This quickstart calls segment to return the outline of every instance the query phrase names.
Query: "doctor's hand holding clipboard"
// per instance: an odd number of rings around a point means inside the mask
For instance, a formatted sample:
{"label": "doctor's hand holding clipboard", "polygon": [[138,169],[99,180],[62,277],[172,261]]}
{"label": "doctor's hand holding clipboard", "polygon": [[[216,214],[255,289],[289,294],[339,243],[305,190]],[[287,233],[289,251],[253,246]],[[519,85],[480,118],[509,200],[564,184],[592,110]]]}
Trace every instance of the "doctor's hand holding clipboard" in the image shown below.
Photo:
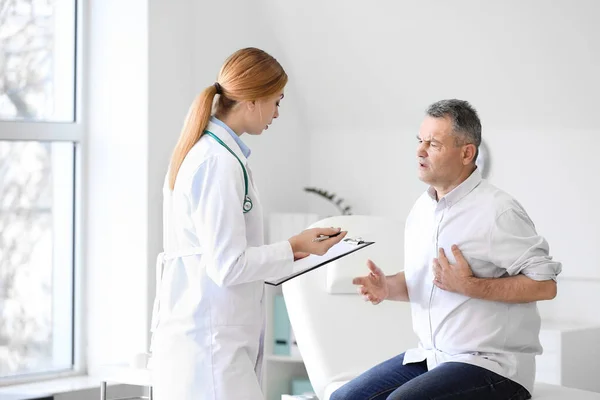
{"label": "doctor's hand holding clipboard", "polygon": [[[312,228],[305,231],[289,240],[294,250],[294,262],[307,257],[312,254],[319,255],[324,255],[333,246],[343,240],[347,233],[339,228]],[[310,249],[306,247],[307,244],[310,248]]]}
{"label": "doctor's hand holding clipboard", "polygon": [[[241,135],[260,135],[279,115],[279,108],[288,78],[280,64],[270,55],[259,49],[247,48],[235,52],[222,65],[216,81],[201,92],[190,107],[178,141],[174,149],[163,187],[163,251],[157,259],[157,286],[152,321],[151,364],[153,375],[153,392],[155,400],[260,400],[264,399],[260,384],[265,320],[264,287],[267,279],[284,277],[293,272],[294,261],[309,255],[322,255],[344,238],[347,233],[338,228],[307,229],[286,241],[265,245],[263,225],[264,215],[250,163],[251,151],[241,139]],[[215,60],[207,60],[207,65],[212,65]]]}

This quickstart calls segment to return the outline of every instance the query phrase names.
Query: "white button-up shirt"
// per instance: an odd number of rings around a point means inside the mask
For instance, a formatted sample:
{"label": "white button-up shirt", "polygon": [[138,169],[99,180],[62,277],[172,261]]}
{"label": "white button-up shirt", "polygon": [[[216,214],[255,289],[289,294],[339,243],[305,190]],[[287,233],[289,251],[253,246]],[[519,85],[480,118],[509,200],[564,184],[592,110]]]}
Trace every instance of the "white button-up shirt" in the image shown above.
{"label": "white button-up shirt", "polygon": [[464,362],[485,368],[521,384],[531,393],[535,374],[535,355],[543,352],[539,341],[540,319],[536,303],[512,304],[471,298],[437,288],[433,283],[432,260],[438,256],[438,249],[443,248],[450,263],[456,263],[450,246],[457,245],[469,263],[475,276],[481,278],[497,278],[523,274],[535,280],[554,280],[561,271],[561,263],[552,260],[546,240],[536,233],[534,225],[523,208],[514,198],[482,179],[480,172],[476,169],[470,177],[437,202],[435,192],[432,187],[417,200],[407,219],[405,234],[405,272],[415,333],[419,336],[419,348],[406,351],[404,364],[426,360],[429,370],[444,362]]}

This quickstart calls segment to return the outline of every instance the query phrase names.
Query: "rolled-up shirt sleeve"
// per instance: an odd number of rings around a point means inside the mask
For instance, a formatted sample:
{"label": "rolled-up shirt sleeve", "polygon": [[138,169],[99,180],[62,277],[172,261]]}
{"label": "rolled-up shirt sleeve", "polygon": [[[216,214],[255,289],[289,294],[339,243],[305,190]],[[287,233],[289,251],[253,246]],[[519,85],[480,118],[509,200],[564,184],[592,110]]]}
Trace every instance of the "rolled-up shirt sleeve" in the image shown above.
{"label": "rolled-up shirt sleeve", "polygon": [[490,233],[490,258],[495,265],[506,270],[508,275],[523,274],[534,280],[540,281],[549,280],[556,280],[557,275],[562,271],[562,263],[553,260],[549,253],[549,245],[543,237],[537,234],[533,223],[523,210],[511,208],[498,215]]}

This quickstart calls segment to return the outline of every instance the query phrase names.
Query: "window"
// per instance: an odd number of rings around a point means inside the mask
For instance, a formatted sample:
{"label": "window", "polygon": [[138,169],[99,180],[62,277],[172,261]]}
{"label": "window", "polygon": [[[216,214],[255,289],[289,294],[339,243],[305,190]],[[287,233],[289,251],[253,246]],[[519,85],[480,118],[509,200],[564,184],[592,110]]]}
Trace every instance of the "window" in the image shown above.
{"label": "window", "polygon": [[0,0],[0,322],[0,384],[36,378],[40,375],[55,374],[73,371],[76,366],[75,342],[75,263],[78,245],[77,213],[80,205],[76,176],[79,172],[79,152],[83,131],[79,116],[79,59],[77,50],[78,12],[75,0]]}
{"label": "window", "polygon": [[74,122],[75,52],[75,6],[73,0],[0,0],[0,119],[60,121]]}

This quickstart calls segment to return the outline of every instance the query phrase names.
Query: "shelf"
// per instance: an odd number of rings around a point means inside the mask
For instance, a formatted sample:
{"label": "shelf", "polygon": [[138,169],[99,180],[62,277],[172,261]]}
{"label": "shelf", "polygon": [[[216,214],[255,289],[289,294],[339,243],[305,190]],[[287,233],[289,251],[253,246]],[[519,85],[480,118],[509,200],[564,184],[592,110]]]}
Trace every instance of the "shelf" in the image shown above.
{"label": "shelf", "polygon": [[290,356],[274,355],[270,354],[272,355],[266,355],[266,357],[265,357],[267,361],[277,362],[296,363],[303,363],[303,359],[299,356]]}

